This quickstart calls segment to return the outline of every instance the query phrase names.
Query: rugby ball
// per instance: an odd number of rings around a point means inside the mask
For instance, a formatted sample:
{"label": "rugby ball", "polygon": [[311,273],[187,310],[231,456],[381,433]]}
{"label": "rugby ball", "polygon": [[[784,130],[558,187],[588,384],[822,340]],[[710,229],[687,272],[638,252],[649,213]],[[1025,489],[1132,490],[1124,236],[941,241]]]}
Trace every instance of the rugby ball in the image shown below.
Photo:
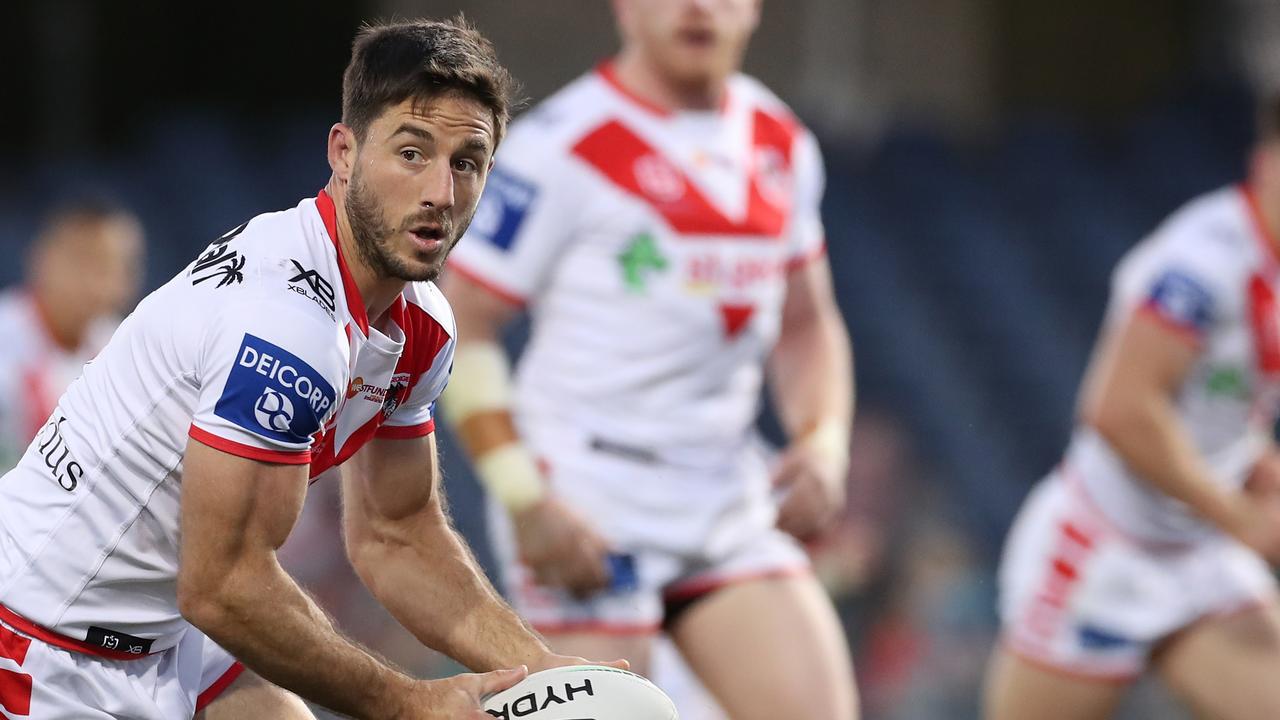
{"label": "rugby ball", "polygon": [[670,698],[652,682],[634,673],[609,667],[590,665],[579,665],[553,668],[532,674],[511,688],[486,698],[482,706],[490,716],[504,720],[678,720],[677,710]]}

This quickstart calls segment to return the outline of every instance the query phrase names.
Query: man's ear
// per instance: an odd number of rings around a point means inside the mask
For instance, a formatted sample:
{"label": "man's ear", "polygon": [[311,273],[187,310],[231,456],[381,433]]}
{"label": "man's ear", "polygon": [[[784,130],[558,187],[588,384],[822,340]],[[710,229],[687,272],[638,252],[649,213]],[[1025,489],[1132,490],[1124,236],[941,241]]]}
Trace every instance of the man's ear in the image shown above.
{"label": "man's ear", "polygon": [[336,123],[331,127],[328,138],[327,154],[329,163],[335,177],[344,182],[349,182],[355,166],[358,144],[355,133],[350,127],[342,123]]}

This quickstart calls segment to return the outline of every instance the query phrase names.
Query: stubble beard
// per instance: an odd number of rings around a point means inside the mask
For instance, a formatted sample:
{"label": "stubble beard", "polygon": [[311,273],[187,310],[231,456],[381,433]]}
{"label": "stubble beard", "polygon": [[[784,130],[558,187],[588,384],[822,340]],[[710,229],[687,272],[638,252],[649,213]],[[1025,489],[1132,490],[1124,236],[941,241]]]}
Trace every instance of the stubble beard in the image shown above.
{"label": "stubble beard", "polygon": [[[461,232],[454,233],[448,215],[433,211],[419,213],[406,219],[400,228],[394,228],[385,222],[377,199],[362,179],[361,174],[357,171],[351,178],[346,197],[346,209],[356,248],[361,260],[379,276],[411,282],[432,281],[437,279],[447,257]],[[437,259],[425,260],[423,265],[411,264],[395,252],[393,244],[398,234],[419,223],[438,223],[444,230],[444,247]],[[460,230],[464,232],[469,219]]]}

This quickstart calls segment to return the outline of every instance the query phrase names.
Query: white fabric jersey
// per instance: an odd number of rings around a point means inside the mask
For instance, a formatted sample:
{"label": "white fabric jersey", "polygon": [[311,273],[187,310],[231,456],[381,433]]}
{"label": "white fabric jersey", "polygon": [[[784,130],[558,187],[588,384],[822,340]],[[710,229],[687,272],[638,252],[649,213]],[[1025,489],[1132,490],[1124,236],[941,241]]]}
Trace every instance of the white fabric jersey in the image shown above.
{"label": "white fabric jersey", "polygon": [[0,471],[12,468],[29,443],[52,412],[60,395],[81,372],[83,365],[105,345],[118,321],[103,319],[93,323],[80,347],[69,351],[53,339],[35,298],[25,290],[13,289],[0,294],[0,336],[5,339],[0,345]]}
{"label": "white fabric jersey", "polygon": [[433,432],[432,406],[447,380],[453,351],[454,319],[446,302],[431,283],[411,283],[378,327],[371,327],[337,246],[333,202],[324,192],[291,210],[259,216],[214,242],[183,272],[145,299],[67,392],[14,471],[0,478],[0,619],[32,635],[51,630],[76,649],[135,656],[170,648],[188,628],[176,604],[180,488],[184,450],[190,438],[226,452],[262,461],[310,465],[312,478],[344,461],[372,437],[415,438]]}
{"label": "white fabric jersey", "polygon": [[[1280,381],[1280,267],[1274,238],[1266,236],[1249,191],[1232,187],[1198,198],[1177,212],[1123,259],[1115,274],[1106,325],[1111,332],[1135,312],[1145,313],[1181,333],[1198,348],[1198,357],[1177,397],[1178,414],[1196,449],[1207,460],[1215,481],[1232,488],[1241,486],[1269,440],[1275,422]],[[1069,482],[1080,483],[1088,496],[1125,532],[1138,538],[1159,542],[1188,542],[1213,531],[1185,507],[1127,469],[1123,461],[1097,432],[1083,425],[1076,430],[1065,460],[1064,474]]]}
{"label": "white fabric jersey", "polygon": [[522,426],[569,423],[639,447],[658,448],[675,456],[702,458],[738,451],[757,413],[764,361],[778,335],[787,271],[823,252],[824,235],[819,210],[824,181],[817,143],[778,99],[752,78],[733,77],[724,107],[714,112],[668,112],[627,95],[607,65],[571,84],[512,125],[469,232],[452,255],[449,267],[515,302],[528,303],[533,322],[532,337],[517,371],[516,415]]}

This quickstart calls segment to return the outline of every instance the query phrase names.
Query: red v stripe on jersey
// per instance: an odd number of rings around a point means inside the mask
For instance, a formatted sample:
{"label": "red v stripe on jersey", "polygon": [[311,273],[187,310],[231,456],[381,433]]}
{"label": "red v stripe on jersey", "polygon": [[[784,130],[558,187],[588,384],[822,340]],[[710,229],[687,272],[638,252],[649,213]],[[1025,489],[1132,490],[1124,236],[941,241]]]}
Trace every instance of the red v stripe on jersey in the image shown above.
{"label": "red v stripe on jersey", "polygon": [[700,192],[685,173],[637,134],[617,120],[611,120],[585,136],[573,147],[573,152],[624,191],[644,201],[660,214],[677,233],[685,235],[728,235],[769,241],[781,239],[790,211],[789,203],[777,204],[768,200],[761,188],[762,178],[755,161],[765,149],[784,166],[777,171],[790,173],[791,149],[797,128],[761,111],[755,111],[753,133],[753,169],[748,184],[748,201],[746,217],[741,220],[730,220]]}

